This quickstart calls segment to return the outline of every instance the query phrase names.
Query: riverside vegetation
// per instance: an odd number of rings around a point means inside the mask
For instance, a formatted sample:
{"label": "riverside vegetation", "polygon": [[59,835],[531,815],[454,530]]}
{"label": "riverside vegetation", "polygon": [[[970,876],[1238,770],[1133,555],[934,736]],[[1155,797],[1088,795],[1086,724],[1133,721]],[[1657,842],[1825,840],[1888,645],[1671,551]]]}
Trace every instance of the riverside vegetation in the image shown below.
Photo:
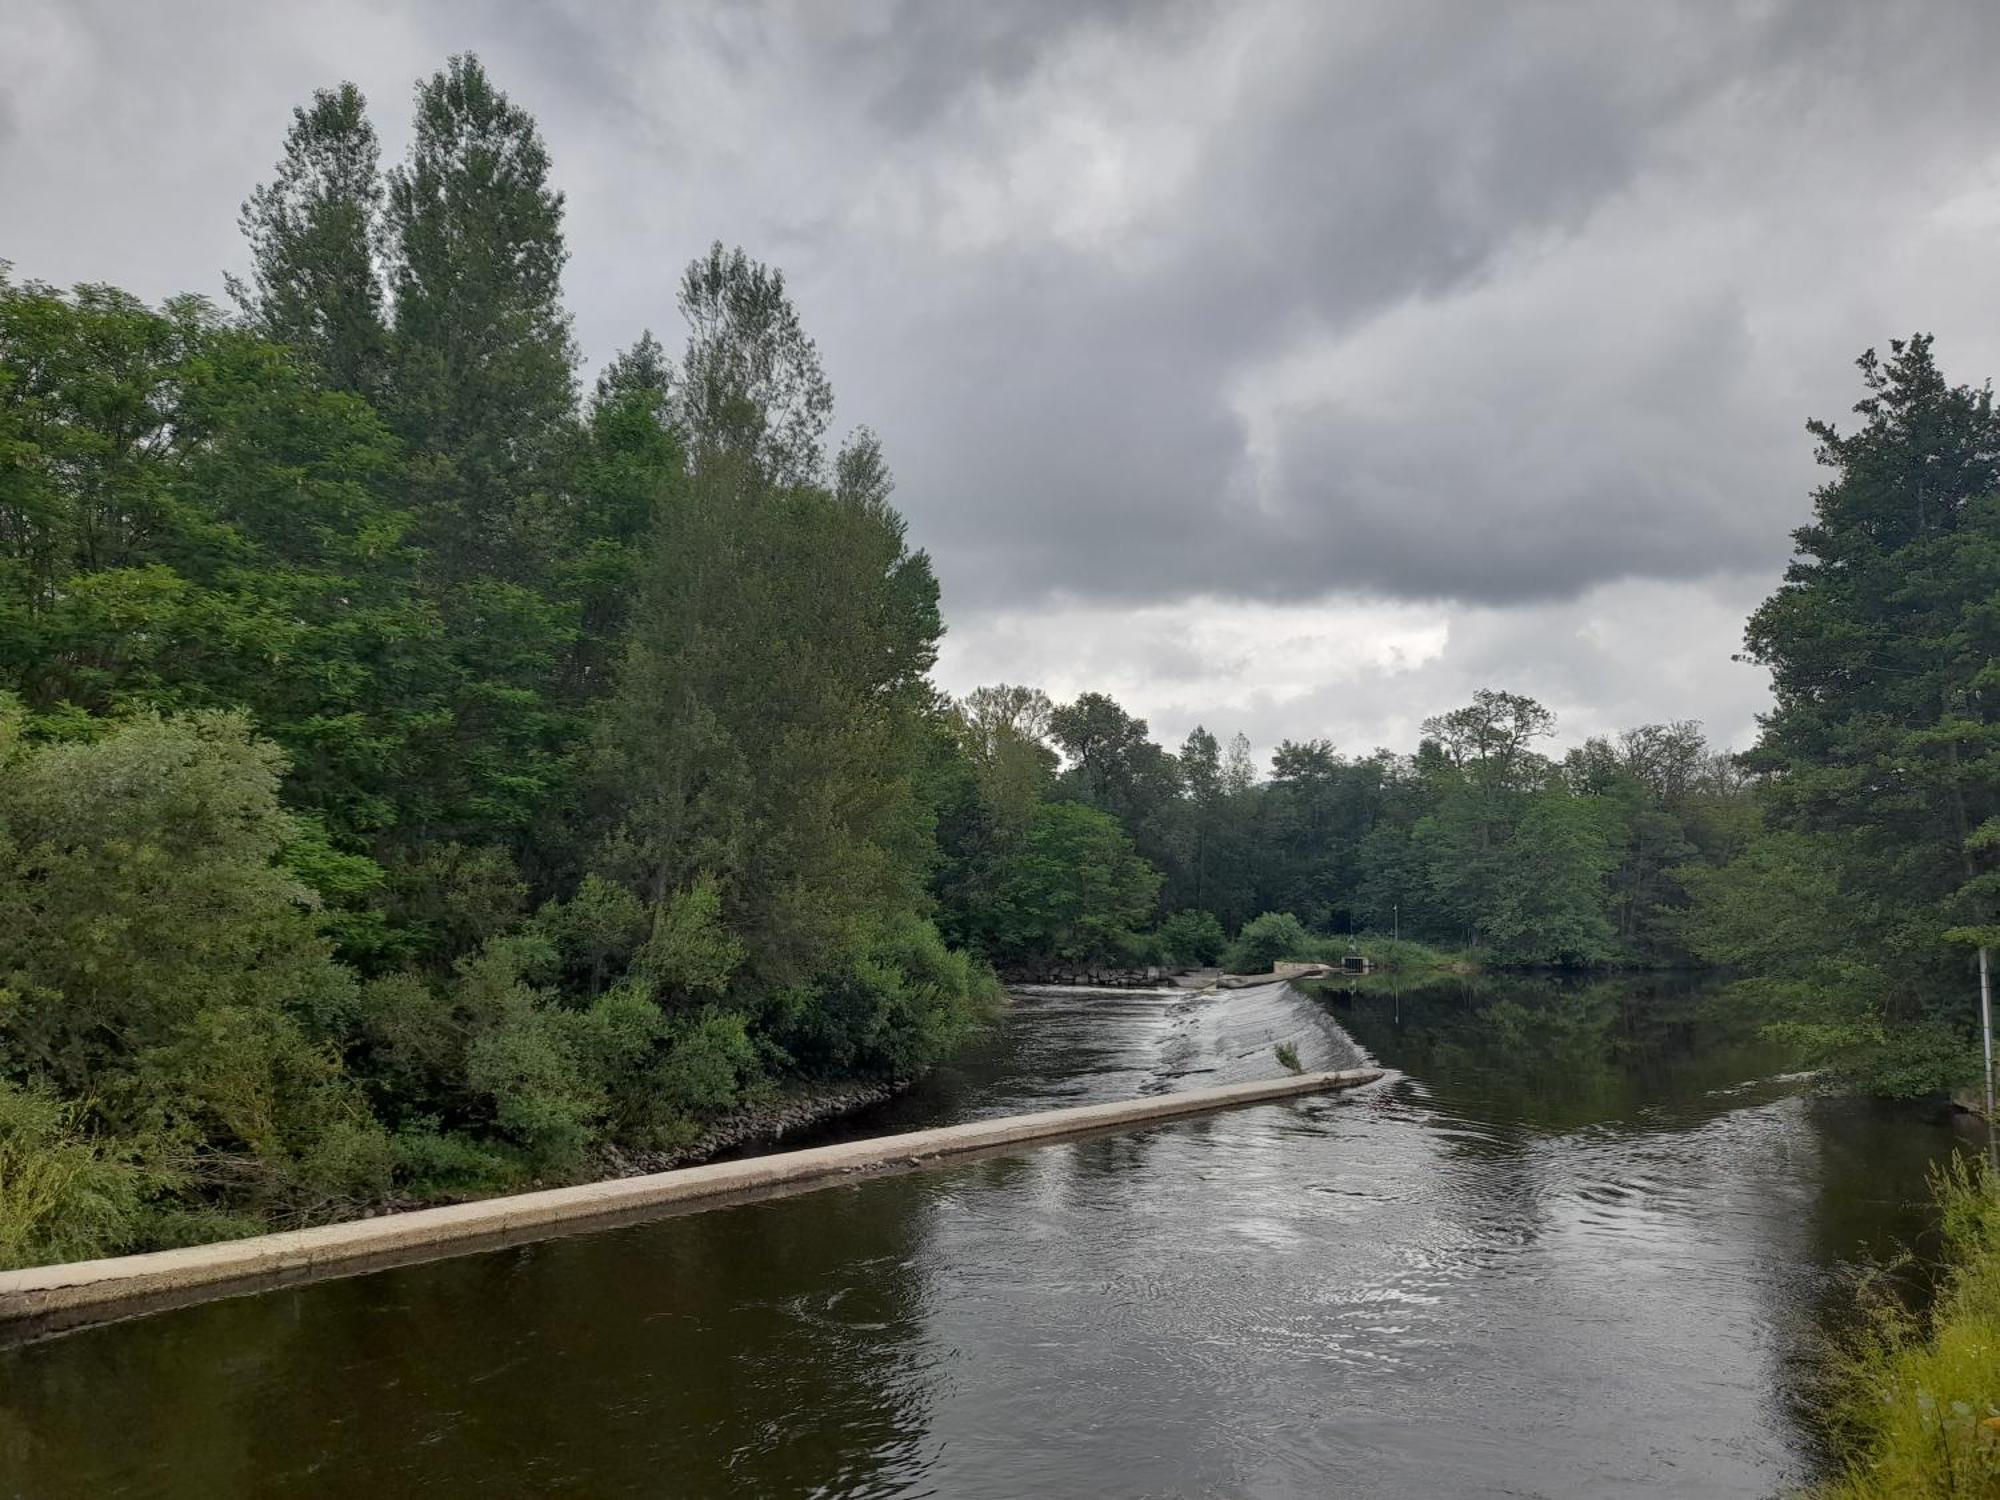
{"label": "riverside vegetation", "polygon": [[1748,624],[1747,653],[1771,670],[1777,701],[1751,751],[1720,753],[1691,722],[1644,725],[1552,756],[1555,716],[1528,696],[1495,690],[1429,720],[1409,752],[1286,741],[1261,771],[1245,742],[1197,729],[1171,751],[1110,697],[995,685],[953,703],[929,681],[943,625],[930,560],[908,545],[884,453],[865,427],[832,445],[833,391],[778,272],[718,243],[677,284],[688,336],[677,362],[649,331],[605,362],[587,392],[561,293],[563,206],[536,123],[465,56],[419,85],[409,158],[385,173],[363,99],[343,85],[299,108],[272,178],[243,205],[250,271],[228,312],[189,296],[153,308],[111,287],[0,283],[0,1265],[139,1249],[588,1174],[633,1153],[671,1152],[782,1088],[908,1077],[998,1001],[996,973],[1063,964],[1268,964],[1406,939],[1502,965],[1728,965],[1739,995],[1836,1079],[1889,1095],[1933,1095],[1977,1079],[1972,953],[2000,940],[2000,431],[1988,391],[1949,384],[1922,336],[1863,357],[1856,427],[1812,426],[1828,474],[1784,582]]}

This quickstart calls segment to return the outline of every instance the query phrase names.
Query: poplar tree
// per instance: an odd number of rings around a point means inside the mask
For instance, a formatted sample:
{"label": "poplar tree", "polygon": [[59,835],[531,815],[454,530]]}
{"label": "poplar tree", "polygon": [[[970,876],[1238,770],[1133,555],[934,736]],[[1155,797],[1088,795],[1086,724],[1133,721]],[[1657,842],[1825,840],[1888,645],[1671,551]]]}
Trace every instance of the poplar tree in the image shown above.
{"label": "poplar tree", "polygon": [[255,331],[274,342],[291,346],[334,388],[373,394],[381,389],[387,355],[382,288],[374,253],[383,199],[378,142],[362,95],[351,82],[316,91],[310,104],[296,108],[272,182],[258,186],[243,205],[239,221],[253,254],[250,283],[231,280],[232,289]]}
{"label": "poplar tree", "polygon": [[750,259],[740,247],[727,251],[719,241],[686,268],[678,301],[691,334],[683,368],[682,415],[698,466],[706,455],[734,454],[775,485],[796,485],[819,481],[825,465],[824,442],[834,400],[813,340],[805,334],[780,271]]}
{"label": "poplar tree", "polygon": [[394,413],[402,433],[423,456],[428,539],[442,575],[452,580],[482,573],[518,581],[533,577],[553,547],[553,505],[546,493],[549,463],[576,405],[570,318],[561,303],[563,196],[549,185],[550,159],[534,119],[494,86],[479,61],[466,53],[416,88],[415,138],[409,160],[390,174],[386,209],[394,331]]}

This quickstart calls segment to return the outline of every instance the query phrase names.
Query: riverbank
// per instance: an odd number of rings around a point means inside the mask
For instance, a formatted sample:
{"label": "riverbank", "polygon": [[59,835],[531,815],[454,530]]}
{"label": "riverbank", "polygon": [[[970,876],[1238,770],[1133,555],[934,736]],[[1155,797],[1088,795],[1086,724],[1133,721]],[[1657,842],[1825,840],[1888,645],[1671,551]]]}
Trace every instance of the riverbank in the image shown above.
{"label": "riverbank", "polygon": [[575,1186],[523,1193],[362,1222],[340,1223],[213,1244],[0,1273],[0,1324],[50,1332],[74,1320],[132,1314],[248,1290],[487,1249],[561,1232],[570,1227],[625,1222],[675,1208],[745,1201],[754,1195],[803,1190],[853,1176],[935,1166],[1017,1147],[1069,1139],[1368,1085],[1386,1076],[1380,1068],[1361,1068],[1184,1090],[1007,1116]]}
{"label": "riverbank", "polygon": [[1869,1305],[1865,1328],[1833,1357],[1829,1419],[1832,1439],[1845,1464],[1842,1473],[1815,1492],[1819,1500],[1879,1500],[1922,1495],[2000,1496],[2000,1179],[1963,1158],[1935,1178],[1946,1268],[1942,1285],[1928,1314],[1915,1316],[1892,1296],[1864,1286]]}
{"label": "riverbank", "polygon": [[694,1166],[766,1149],[884,1103],[912,1085],[908,1078],[763,1085],[737,1107],[705,1123],[685,1143],[645,1152],[603,1143],[566,1173],[500,1173],[474,1187],[402,1185],[382,1191],[324,1200],[307,1213],[259,1216],[198,1211],[183,1213],[170,1234],[103,1233],[105,1222],[128,1223],[144,1212],[140,1171],[105,1142],[73,1132],[69,1115],[29,1097],[0,1091],[0,1124],[0,1271],[239,1240],[257,1235],[394,1217],[429,1209],[471,1204],[526,1191],[579,1186]]}
{"label": "riverbank", "polygon": [[766,1148],[805,1131],[817,1129],[894,1098],[912,1085],[910,1078],[891,1081],[861,1080],[786,1088],[717,1120],[685,1147],[655,1151],[634,1151],[607,1145],[597,1153],[597,1169],[586,1180],[618,1179],[708,1163],[748,1149]]}

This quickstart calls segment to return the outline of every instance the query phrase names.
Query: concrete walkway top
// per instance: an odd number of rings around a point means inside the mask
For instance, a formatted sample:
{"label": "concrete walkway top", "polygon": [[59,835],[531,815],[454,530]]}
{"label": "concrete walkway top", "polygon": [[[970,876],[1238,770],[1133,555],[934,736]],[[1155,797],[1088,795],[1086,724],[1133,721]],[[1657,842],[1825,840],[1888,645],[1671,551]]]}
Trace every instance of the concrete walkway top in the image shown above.
{"label": "concrete walkway top", "polygon": [[821,1184],[864,1173],[938,1164],[999,1148],[1053,1140],[1367,1084],[1384,1076],[1380,1069],[1317,1073],[1034,1113],[358,1220],[213,1244],[0,1273],[0,1325],[29,1331],[174,1305],[264,1285],[355,1272],[559,1232],[565,1226]]}

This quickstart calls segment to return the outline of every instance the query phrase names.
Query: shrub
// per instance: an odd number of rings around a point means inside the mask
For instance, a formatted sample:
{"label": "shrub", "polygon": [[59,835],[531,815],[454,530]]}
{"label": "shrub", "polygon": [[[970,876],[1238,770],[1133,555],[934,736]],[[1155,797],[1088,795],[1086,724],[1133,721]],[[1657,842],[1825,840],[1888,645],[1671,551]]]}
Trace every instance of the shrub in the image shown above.
{"label": "shrub", "polygon": [[535,927],[563,956],[565,977],[585,995],[600,994],[613,975],[623,971],[648,935],[648,916],[643,903],[624,886],[595,874],[587,874],[570,900],[545,903],[536,914]]}
{"label": "shrub", "polygon": [[390,1140],[397,1180],[404,1190],[420,1198],[469,1195],[504,1191],[524,1176],[524,1165],[518,1156],[489,1143],[479,1142],[461,1133],[445,1133],[433,1119],[416,1121],[399,1132]]}
{"label": "shrub", "polygon": [[82,1127],[82,1109],[43,1090],[22,1088],[0,1080],[0,1269],[119,1253],[139,1243],[144,1232],[147,1195],[167,1184],[164,1178],[109,1150]]}
{"label": "shrub", "polygon": [[656,1074],[658,1097],[663,1107],[694,1119],[713,1118],[735,1103],[745,1080],[754,1076],[758,1066],[757,1052],[747,1033],[745,1018],[739,1013],[710,1007],[697,1016],[676,1021],[672,1029],[667,1053]]}
{"label": "shrub", "polygon": [[1257,974],[1269,972],[1277,961],[1313,957],[1313,939],[1299,919],[1290,913],[1265,913],[1246,923],[1226,952],[1224,964],[1232,973]]}
{"label": "shrub", "polygon": [[467,1079],[472,1089],[489,1100],[494,1122],[504,1138],[518,1145],[538,1170],[561,1176],[578,1166],[608,1103],[601,1081],[580,1057],[578,1016],[549,1008],[521,1012],[475,1038],[467,1053]]}
{"label": "shrub", "polygon": [[819,1076],[859,1072],[901,1078],[934,1061],[979,1017],[1003,1001],[1001,987],[987,966],[946,945],[932,923],[907,917],[880,933],[844,971],[827,978],[812,996],[795,996],[776,1032],[783,1051],[805,1072]]}
{"label": "shrub", "polygon": [[1170,915],[1161,925],[1159,933],[1164,960],[1171,964],[1192,967],[1212,965],[1221,957],[1227,946],[1226,933],[1214,913],[1203,910],[1183,910]]}
{"label": "shrub", "polygon": [[352,1004],[353,980],[315,930],[314,894],[278,863],[296,828],[278,804],[279,751],[253,735],[241,715],[206,713],[129,721],[96,742],[22,747],[0,758],[0,980],[14,997],[0,1017],[0,1068],[47,1082],[65,1095],[115,1101],[115,1084],[147,1050],[172,1044],[200,1011],[227,1008],[326,1017]]}

